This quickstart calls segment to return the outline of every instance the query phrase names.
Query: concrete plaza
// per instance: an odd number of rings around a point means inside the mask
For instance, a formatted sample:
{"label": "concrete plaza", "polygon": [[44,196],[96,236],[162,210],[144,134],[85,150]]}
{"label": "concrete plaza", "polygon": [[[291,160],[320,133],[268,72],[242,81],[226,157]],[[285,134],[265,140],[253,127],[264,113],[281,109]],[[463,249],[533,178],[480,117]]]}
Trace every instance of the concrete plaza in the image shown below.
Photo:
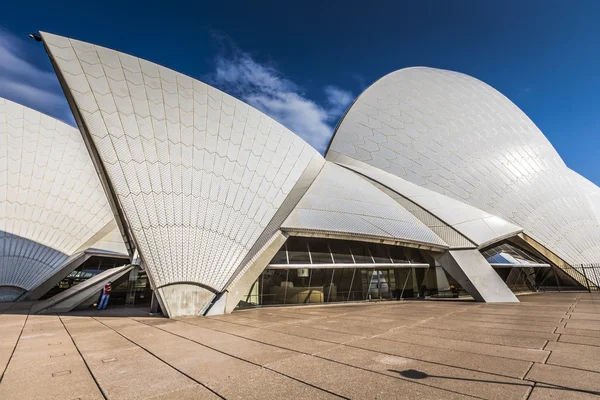
{"label": "concrete plaza", "polygon": [[147,310],[127,308],[56,315],[28,315],[30,303],[0,304],[0,399],[284,399],[288,398],[423,399],[485,398],[490,399],[592,399],[600,395],[600,293],[552,293],[521,296],[519,304],[486,304],[464,301],[413,301],[254,309],[217,317],[174,319],[149,317]]}

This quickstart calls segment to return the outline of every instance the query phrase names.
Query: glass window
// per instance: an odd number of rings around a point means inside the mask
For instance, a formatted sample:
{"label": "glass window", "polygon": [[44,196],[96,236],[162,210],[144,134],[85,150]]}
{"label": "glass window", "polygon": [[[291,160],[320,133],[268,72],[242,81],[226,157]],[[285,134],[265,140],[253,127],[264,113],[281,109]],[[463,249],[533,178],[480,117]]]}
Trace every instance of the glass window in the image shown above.
{"label": "glass window", "polygon": [[346,263],[350,264],[354,263],[353,259],[350,253],[348,242],[337,240],[330,240],[329,243],[331,250],[333,254],[334,262],[339,264],[340,263]]}
{"label": "glass window", "polygon": [[352,269],[351,275],[349,276],[350,280],[349,291],[347,294],[347,301],[356,301],[364,299],[361,283],[361,270],[357,269]]}
{"label": "glass window", "polygon": [[[332,277],[334,273],[335,269],[325,269],[319,268],[311,270],[310,285],[311,292],[312,294],[309,300],[310,303],[321,303],[329,301],[334,301],[333,299],[337,297],[337,294],[332,286]],[[334,292],[332,298],[332,291]]]}
{"label": "glass window", "polygon": [[425,263],[424,259],[420,253],[418,249],[406,247],[402,248],[405,254],[405,258],[406,256],[410,263]]}
{"label": "glass window", "polygon": [[308,242],[312,260],[312,264],[329,264],[333,263],[331,254],[328,246],[327,241],[323,240],[316,239],[312,239],[308,241]]}
{"label": "glass window", "polygon": [[271,261],[270,263],[273,264],[288,264],[286,250],[286,244],[284,244]]}
{"label": "glass window", "polygon": [[261,304],[284,304],[284,301],[286,293],[288,274],[288,270],[270,269],[263,272],[261,279]]}
{"label": "glass window", "polygon": [[360,269],[361,278],[362,300],[368,300],[375,299],[379,297],[378,283],[377,277],[374,269]]}
{"label": "glass window", "polygon": [[332,290],[329,296],[329,301],[333,302],[337,302],[346,301],[352,296],[352,286],[354,285],[355,269],[353,268],[339,268],[341,269],[334,269]]}
{"label": "glass window", "polygon": [[404,247],[394,246],[389,246],[389,252],[393,262],[396,263],[408,263],[408,258],[404,251]]}
{"label": "glass window", "polygon": [[369,246],[371,251],[371,253],[375,261],[375,263],[390,263],[391,261],[388,252],[387,246],[379,244],[373,244]]}
{"label": "glass window", "polygon": [[423,255],[420,250],[416,249],[412,249],[413,253],[413,256],[412,261],[415,263],[428,263],[425,259]]}
{"label": "glass window", "polygon": [[396,290],[397,290],[394,270],[387,269],[379,271],[379,282],[380,296],[385,299],[397,298]]}
{"label": "glass window", "polygon": [[290,237],[287,242],[287,246],[289,261],[290,264],[310,264],[310,261],[306,239],[299,237]]}
{"label": "glass window", "polygon": [[361,243],[354,243],[349,246],[356,262],[357,263],[373,263],[373,258],[372,260],[371,255],[367,246]]}
{"label": "glass window", "polygon": [[418,290],[416,284],[415,268],[399,268],[394,270],[394,278],[395,282],[397,282],[396,286],[397,292],[393,294],[395,298],[412,298],[416,297]]}

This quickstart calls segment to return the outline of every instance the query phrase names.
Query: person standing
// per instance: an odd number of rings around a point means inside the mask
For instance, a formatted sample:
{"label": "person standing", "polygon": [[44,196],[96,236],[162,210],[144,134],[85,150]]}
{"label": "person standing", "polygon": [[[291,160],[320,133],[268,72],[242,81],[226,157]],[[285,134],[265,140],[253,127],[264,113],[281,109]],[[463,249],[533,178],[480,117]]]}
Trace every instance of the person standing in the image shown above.
{"label": "person standing", "polygon": [[110,280],[104,287],[102,293],[101,299],[98,306],[98,310],[105,309],[106,309],[109,298],[112,290],[111,284]]}

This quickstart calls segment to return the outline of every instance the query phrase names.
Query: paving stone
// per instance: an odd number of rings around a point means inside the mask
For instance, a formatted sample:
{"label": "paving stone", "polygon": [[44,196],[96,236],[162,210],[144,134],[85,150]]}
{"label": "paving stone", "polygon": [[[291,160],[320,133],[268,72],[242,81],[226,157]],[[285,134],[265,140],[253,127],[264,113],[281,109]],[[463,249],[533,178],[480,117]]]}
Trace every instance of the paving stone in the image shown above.
{"label": "paving stone", "polygon": [[74,398],[87,399],[103,399],[102,395],[70,338],[57,316],[30,316],[23,330],[27,334],[21,336],[12,359],[0,384],[0,399],[70,399]]}
{"label": "paving stone", "polygon": [[572,328],[558,327],[555,332],[559,334],[564,334],[580,336],[591,337],[595,337],[600,338],[600,330],[594,330],[580,329]]}
{"label": "paving stone", "polygon": [[401,379],[360,369],[307,355],[303,355],[296,358],[283,360],[270,365],[268,367],[300,380],[325,389],[342,396],[354,399],[379,399],[402,398],[437,399],[453,399],[472,398],[461,394],[435,388],[426,384],[414,383],[407,379]]}
{"label": "paving stone", "polygon": [[116,329],[122,334],[135,342],[169,364],[228,399],[279,399],[284,398],[291,393],[298,399],[319,399],[332,398],[330,394],[284,376],[186,339],[174,335],[149,325],[139,323],[129,327],[122,325]]}
{"label": "paving stone", "polygon": [[167,393],[165,393],[152,397],[151,397],[146,400],[190,400],[219,399],[220,397],[204,387],[200,385],[196,385],[191,387]]}
{"label": "paving stone", "polygon": [[[232,324],[221,325],[216,327],[212,324],[207,325],[200,324],[200,325],[219,332],[229,333],[240,336],[266,344],[270,344],[299,352],[310,354],[326,350],[337,346],[337,344],[320,340],[312,339],[307,338],[264,329],[254,329],[250,330],[246,329],[241,330],[237,329],[231,329]],[[185,323],[195,324],[197,320],[189,320]]]}
{"label": "paving stone", "polygon": [[600,321],[586,320],[571,320],[571,319],[566,321],[566,328],[570,328],[587,330],[600,331]]}
{"label": "paving stone", "polygon": [[560,335],[550,332],[538,332],[532,331],[512,330],[505,327],[496,327],[492,328],[475,323],[469,324],[454,323],[451,321],[444,322],[439,320],[431,320],[419,325],[421,327],[432,329],[447,330],[470,333],[481,333],[486,334],[493,333],[494,335],[510,337],[526,337],[552,341],[556,341]]}
{"label": "paving stone", "polygon": [[562,334],[560,337],[559,342],[578,344],[593,346],[600,346],[600,335],[597,337],[580,336],[576,335]]}
{"label": "paving stone", "polygon": [[[106,327],[96,320],[89,319],[83,322],[70,320],[64,323],[72,335],[75,342],[100,386],[109,398],[142,399],[195,386],[196,383],[168,365],[157,359],[140,347],[130,342],[112,330]],[[113,346],[106,346],[108,342]],[[93,335],[87,334],[94,331]]]}
{"label": "paving stone", "polygon": [[[328,318],[323,320],[313,321],[304,321],[300,323],[290,324],[290,327],[308,326],[312,328],[330,332],[344,333],[359,336],[371,336],[381,334],[398,327],[403,326],[406,324],[401,321],[388,323],[373,323],[373,321],[369,322],[336,318]],[[411,320],[409,324],[413,324]]]}
{"label": "paving stone", "polygon": [[570,313],[570,320],[591,320],[600,321],[600,309],[598,313],[577,312]]}
{"label": "paving stone", "polygon": [[546,349],[552,352],[547,361],[548,364],[558,365],[600,372],[600,347],[591,346],[559,342],[552,342],[547,345]]}
{"label": "paving stone", "polygon": [[388,355],[361,349],[340,345],[339,347],[320,353],[317,356],[349,365],[367,369],[395,377],[402,377],[437,388],[450,390],[477,397],[489,399],[524,399],[531,389],[532,383],[517,379],[463,369],[396,356]]}
{"label": "paving stone", "polygon": [[[420,318],[416,316],[412,317],[406,316],[407,315],[398,316],[387,314],[379,314],[377,321],[379,323],[385,324],[389,326],[398,326],[414,324],[414,323],[422,321],[422,314]],[[373,317],[371,314],[353,313],[351,314],[350,313],[343,315],[334,317],[338,320],[345,320],[358,321],[372,323],[373,321]]]}
{"label": "paving stone", "polygon": [[554,316],[546,316],[542,314],[540,315],[527,315],[523,316],[515,315],[510,315],[494,313],[488,313],[483,310],[480,311],[476,310],[460,314],[462,316],[474,317],[479,318],[493,318],[498,321],[513,320],[525,322],[532,321],[543,321],[548,322],[559,323],[566,315]]}
{"label": "paving stone", "polygon": [[451,350],[399,342],[377,338],[370,338],[355,341],[348,345],[351,346],[380,352],[386,354],[416,359],[423,361],[435,362],[452,366],[490,373],[494,373],[510,377],[521,378],[525,375],[531,365],[531,362],[477,354],[461,351]]}
{"label": "paving stone", "polygon": [[598,400],[598,395],[593,394],[564,388],[560,388],[551,386],[543,385],[537,385],[533,390],[531,394],[528,398],[528,400]]}
{"label": "paving stone", "polygon": [[[256,327],[251,327],[237,324],[229,320],[223,321],[218,320],[214,319],[210,319],[201,317],[194,318],[184,318],[178,319],[185,323],[187,323],[199,326],[218,331],[240,335],[243,335],[244,332],[253,332],[260,331],[260,328]],[[144,319],[144,323],[148,324],[148,321]]]}
{"label": "paving stone", "polygon": [[600,394],[600,374],[595,372],[579,370],[560,366],[535,363],[525,378],[534,381],[557,386]]}
{"label": "paving stone", "polygon": [[[208,387],[227,399],[249,399],[316,398],[468,398],[509,399],[543,398],[586,399],[600,390],[600,332],[597,328],[600,296],[585,298],[587,293],[545,294],[519,296],[522,302],[514,304],[483,304],[470,301],[412,301],[253,309],[217,317],[168,319],[148,316],[148,309],[116,307],[103,312],[81,310],[62,316],[30,316],[27,325],[23,325],[31,304],[0,305],[0,363],[15,351],[0,385],[0,398],[82,398],[103,398],[87,367],[84,359],[109,399],[210,399],[218,397]],[[78,345],[84,360],[73,344],[69,332]]]}
{"label": "paving stone", "polygon": [[380,335],[379,338],[407,343],[444,349],[454,350],[485,355],[489,355],[519,360],[543,362],[549,354],[548,351],[533,349],[526,349],[513,347],[502,345],[486,344],[461,340],[422,335],[406,331],[395,331]]}
{"label": "paving stone", "polygon": [[320,340],[335,343],[344,343],[362,338],[365,336],[343,333],[315,328],[312,326],[308,326],[296,324],[288,324],[286,325],[282,325],[270,327],[265,329],[274,331],[307,338]]}
{"label": "paving stone", "polygon": [[517,327],[523,326],[530,327],[534,326],[539,327],[546,327],[550,328],[542,331],[551,331],[555,328],[560,325],[560,319],[553,321],[543,321],[531,319],[524,317],[521,319],[498,318],[494,316],[482,316],[480,317],[465,315],[452,316],[452,320],[457,321],[463,321],[471,323],[482,323],[505,324]]}
{"label": "paving stone", "polygon": [[[1,378],[6,368],[16,346],[27,317],[27,315],[22,315],[0,314],[0,376]],[[7,310],[10,307],[6,307]]]}
{"label": "paving stone", "polygon": [[488,333],[484,333],[463,331],[457,331],[427,328],[421,325],[418,325],[413,327],[401,328],[392,332],[402,332],[407,331],[416,333],[425,336],[430,336],[453,339],[463,340],[471,342],[495,344],[516,347],[535,349],[542,349],[546,344],[547,340],[542,338],[534,338],[527,336],[501,335],[505,331],[497,332],[493,330]]}
{"label": "paving stone", "polygon": [[197,326],[176,321],[170,324],[160,326],[160,328],[166,331],[186,338],[201,343],[214,349],[244,360],[260,365],[265,365],[282,359],[296,356],[299,353],[273,346],[246,339],[228,334],[207,329]]}
{"label": "paving stone", "polygon": [[448,321],[436,320],[427,323],[424,325],[438,325],[438,324],[447,326],[453,329],[458,326],[467,327],[486,328],[484,329],[493,330],[500,329],[514,331],[518,331],[518,333],[525,332],[553,333],[555,328],[551,326],[538,326],[526,324],[514,323],[507,323],[499,322],[495,323],[489,322],[483,322],[460,320],[455,320],[453,319]]}
{"label": "paving stone", "polygon": [[[245,318],[241,318],[239,317],[235,319],[235,323],[241,325],[252,327],[266,327],[275,325],[279,325],[283,322],[279,321],[263,321],[259,319]],[[218,320],[227,319],[226,316],[218,316],[214,317],[207,318],[209,319]]]}

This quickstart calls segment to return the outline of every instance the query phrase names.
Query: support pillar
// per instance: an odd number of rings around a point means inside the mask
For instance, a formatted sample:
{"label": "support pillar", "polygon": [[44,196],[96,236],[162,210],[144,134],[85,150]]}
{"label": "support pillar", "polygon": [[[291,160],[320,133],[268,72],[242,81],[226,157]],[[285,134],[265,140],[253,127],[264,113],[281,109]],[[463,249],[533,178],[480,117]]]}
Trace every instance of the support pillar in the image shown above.
{"label": "support pillar", "polygon": [[517,298],[478,250],[473,249],[471,250],[448,250],[439,257],[438,261],[442,266],[476,301],[487,302],[520,302]]}

